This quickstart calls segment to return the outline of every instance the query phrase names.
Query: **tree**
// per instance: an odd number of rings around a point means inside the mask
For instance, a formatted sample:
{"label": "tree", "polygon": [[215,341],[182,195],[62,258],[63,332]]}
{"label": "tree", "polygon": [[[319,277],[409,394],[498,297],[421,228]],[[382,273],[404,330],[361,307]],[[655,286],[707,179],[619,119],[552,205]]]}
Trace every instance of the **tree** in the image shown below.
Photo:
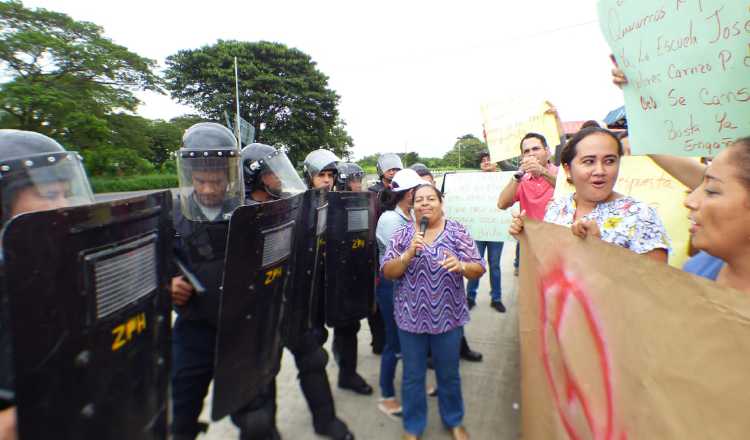
{"label": "tree", "polygon": [[401,159],[403,164],[407,167],[412,165],[415,163],[422,162],[422,161],[417,152],[409,152],[407,153],[398,153],[398,154]]}
{"label": "tree", "polygon": [[157,168],[161,168],[166,162],[172,159],[172,153],[181,147],[183,134],[187,128],[197,123],[206,121],[198,115],[184,115],[173,118],[169,121],[157,120],[151,121],[150,134],[151,141],[149,146],[151,151],[152,158],[152,162]]}
{"label": "tree", "polygon": [[68,145],[84,149],[96,146],[107,140],[109,133],[106,117],[116,108],[134,111],[139,102],[132,92],[136,90],[161,91],[161,81],[152,71],[156,65],[155,61],[141,57],[103,36],[103,30],[95,24],[76,21],[64,14],[42,9],[27,9],[18,1],[0,2],[0,66],[9,80],[0,86],[0,109],[6,113],[0,120],[4,128],[16,128],[44,133]]}
{"label": "tree", "polygon": [[207,118],[221,121],[225,111],[234,113],[235,103],[234,56],[238,61],[241,116],[255,127],[256,141],[285,148],[293,163],[301,161],[310,150],[325,147],[346,158],[352,142],[338,113],[338,95],[328,87],[328,78],[317,69],[316,65],[307,54],[279,43],[227,41],[219,40],[216,44],[192,50],[182,50],[167,58],[165,75],[172,97],[182,103],[191,105]]}
{"label": "tree", "polygon": [[457,139],[452,149],[443,156],[444,166],[454,167],[458,167],[459,157],[459,148],[460,146],[461,168],[479,168],[480,160],[479,155],[482,151],[487,150],[487,145],[482,141],[471,134],[467,134]]}

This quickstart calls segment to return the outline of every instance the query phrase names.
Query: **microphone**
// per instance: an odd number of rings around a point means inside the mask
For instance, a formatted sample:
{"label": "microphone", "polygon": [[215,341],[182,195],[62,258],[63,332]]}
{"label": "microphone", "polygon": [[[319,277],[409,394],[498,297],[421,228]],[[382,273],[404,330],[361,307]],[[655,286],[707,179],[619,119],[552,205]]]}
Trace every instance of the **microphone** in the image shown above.
{"label": "microphone", "polygon": [[[429,219],[427,216],[423,216],[420,221],[420,233],[421,233],[423,237],[426,231],[428,225]],[[416,255],[418,256],[419,255],[419,251],[417,251]]]}

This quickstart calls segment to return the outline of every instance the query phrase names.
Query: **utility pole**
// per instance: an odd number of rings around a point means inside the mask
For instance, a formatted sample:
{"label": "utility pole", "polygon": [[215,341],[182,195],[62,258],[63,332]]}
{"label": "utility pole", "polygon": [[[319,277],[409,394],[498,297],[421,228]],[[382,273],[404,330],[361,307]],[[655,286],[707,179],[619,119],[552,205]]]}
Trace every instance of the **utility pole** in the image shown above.
{"label": "utility pole", "polygon": [[457,137],[458,155],[458,168],[460,171],[461,167],[461,142],[463,138],[459,137],[458,139]]}
{"label": "utility pole", "polygon": [[235,128],[238,145],[241,150],[242,147],[241,135],[240,120],[240,109],[239,92],[238,69],[237,57],[234,57],[235,84],[236,102],[236,118]]}

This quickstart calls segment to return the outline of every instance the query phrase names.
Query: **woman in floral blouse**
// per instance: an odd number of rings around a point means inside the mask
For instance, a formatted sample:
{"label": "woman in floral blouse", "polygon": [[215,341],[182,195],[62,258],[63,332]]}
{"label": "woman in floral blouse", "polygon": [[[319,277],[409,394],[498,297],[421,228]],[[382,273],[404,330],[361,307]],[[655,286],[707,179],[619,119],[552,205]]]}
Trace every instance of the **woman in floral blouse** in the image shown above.
{"label": "woman in floral blouse", "polygon": [[[621,142],[611,131],[596,127],[580,130],[567,144],[561,154],[561,162],[568,178],[575,188],[575,193],[554,200],[548,205],[544,221],[570,227],[573,234],[581,237],[592,236],[666,263],[668,255],[669,242],[664,225],[653,208],[631,197],[617,193],[613,189],[617,180],[623,148]],[[514,216],[510,229],[511,234],[520,234],[523,228],[524,212]]]}

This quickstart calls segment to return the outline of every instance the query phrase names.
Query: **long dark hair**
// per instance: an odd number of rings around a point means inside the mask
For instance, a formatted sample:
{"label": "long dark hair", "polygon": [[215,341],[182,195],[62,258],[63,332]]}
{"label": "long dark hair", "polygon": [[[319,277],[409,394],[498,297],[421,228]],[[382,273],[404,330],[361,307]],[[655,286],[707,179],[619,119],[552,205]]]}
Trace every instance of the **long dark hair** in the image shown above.
{"label": "long dark hair", "polygon": [[402,201],[408,192],[413,191],[413,189],[397,192],[390,189],[383,189],[378,195],[380,205],[383,211],[394,210],[398,204]]}

